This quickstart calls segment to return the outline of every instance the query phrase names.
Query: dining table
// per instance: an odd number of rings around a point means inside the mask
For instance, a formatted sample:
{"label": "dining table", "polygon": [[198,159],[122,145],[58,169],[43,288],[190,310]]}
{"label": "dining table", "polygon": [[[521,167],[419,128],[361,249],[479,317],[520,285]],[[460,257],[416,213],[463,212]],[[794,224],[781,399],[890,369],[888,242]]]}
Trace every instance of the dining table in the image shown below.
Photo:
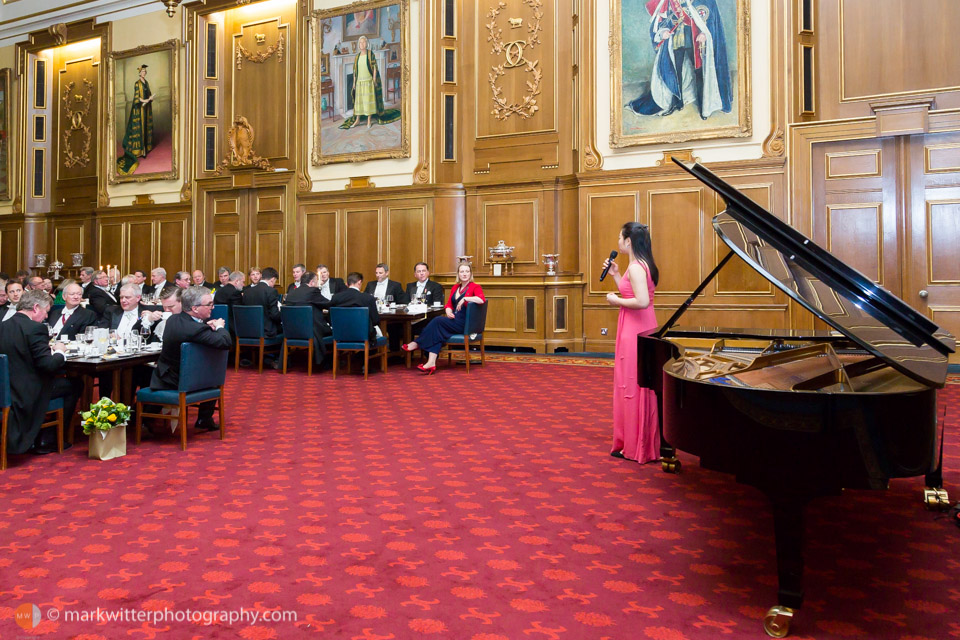
{"label": "dining table", "polygon": [[[83,382],[83,390],[78,407],[78,411],[86,411],[93,402],[93,388],[96,378],[107,374],[112,375],[113,383],[112,400],[123,403],[131,407],[135,405],[134,372],[136,367],[153,363],[159,358],[160,349],[151,345],[146,348],[134,351],[100,355],[87,355],[69,354],[61,371],[66,375],[81,378]],[[74,439],[73,416],[66,424],[68,442],[73,443]]]}
{"label": "dining table", "polygon": [[[405,305],[380,311],[380,318],[379,325],[384,336],[389,334],[388,329],[390,325],[399,325],[402,331],[402,344],[406,344],[412,341],[413,326],[419,322],[425,322],[444,313],[444,306],[432,306],[418,313],[410,313]],[[406,368],[412,368],[412,352],[396,350],[388,352],[388,357],[395,356],[404,357]]]}

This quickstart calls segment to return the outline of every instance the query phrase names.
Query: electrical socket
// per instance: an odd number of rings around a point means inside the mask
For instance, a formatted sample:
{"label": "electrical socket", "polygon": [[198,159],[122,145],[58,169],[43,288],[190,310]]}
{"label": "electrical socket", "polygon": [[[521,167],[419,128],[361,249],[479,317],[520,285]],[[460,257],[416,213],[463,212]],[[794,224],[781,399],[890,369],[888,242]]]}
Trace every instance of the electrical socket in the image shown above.
{"label": "electrical socket", "polygon": [[601,328],[600,332],[602,336],[604,336],[608,335],[608,330],[605,326],[604,328]]}

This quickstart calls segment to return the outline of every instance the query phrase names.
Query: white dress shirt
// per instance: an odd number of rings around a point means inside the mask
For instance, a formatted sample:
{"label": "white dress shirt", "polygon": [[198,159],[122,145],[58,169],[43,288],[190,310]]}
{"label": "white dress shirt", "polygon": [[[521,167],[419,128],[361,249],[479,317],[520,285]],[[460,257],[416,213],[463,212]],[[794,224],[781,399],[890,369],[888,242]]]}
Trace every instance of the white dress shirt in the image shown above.
{"label": "white dress shirt", "polygon": [[6,321],[10,319],[16,312],[16,304],[11,304],[7,306],[5,314],[1,321]]}
{"label": "white dress shirt", "polygon": [[426,281],[423,282],[417,281],[417,289],[414,297],[418,299],[424,296],[425,290]]}
{"label": "white dress shirt", "polygon": [[388,278],[380,282],[378,282],[375,288],[374,297],[382,301],[385,300],[386,293],[389,280]]}
{"label": "white dress shirt", "polygon": [[65,307],[62,311],[60,316],[54,326],[55,335],[59,338],[60,334],[63,329],[69,318],[76,309],[76,307],[73,309],[69,309]]}
{"label": "white dress shirt", "polygon": [[[153,334],[162,342],[165,325],[166,321],[173,313],[164,311],[162,314],[162,318],[153,331]],[[145,319],[142,323],[149,328],[152,323],[149,319]]]}
{"label": "white dress shirt", "polygon": [[319,288],[322,296],[328,300],[332,299],[330,288],[330,280],[325,281]]}
{"label": "white dress shirt", "polygon": [[128,311],[124,311],[119,324],[116,330],[118,334],[129,333],[135,324],[138,318],[137,309]]}

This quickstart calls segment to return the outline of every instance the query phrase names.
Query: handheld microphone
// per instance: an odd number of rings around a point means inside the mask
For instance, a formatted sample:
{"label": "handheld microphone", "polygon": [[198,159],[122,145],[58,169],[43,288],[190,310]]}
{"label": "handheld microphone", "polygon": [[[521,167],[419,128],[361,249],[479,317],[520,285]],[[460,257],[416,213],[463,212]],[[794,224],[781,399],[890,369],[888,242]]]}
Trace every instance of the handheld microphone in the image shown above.
{"label": "handheld microphone", "polygon": [[615,249],[614,251],[611,251],[609,256],[610,264],[602,270],[599,280],[602,282],[606,276],[614,259],[617,257],[618,253]]}

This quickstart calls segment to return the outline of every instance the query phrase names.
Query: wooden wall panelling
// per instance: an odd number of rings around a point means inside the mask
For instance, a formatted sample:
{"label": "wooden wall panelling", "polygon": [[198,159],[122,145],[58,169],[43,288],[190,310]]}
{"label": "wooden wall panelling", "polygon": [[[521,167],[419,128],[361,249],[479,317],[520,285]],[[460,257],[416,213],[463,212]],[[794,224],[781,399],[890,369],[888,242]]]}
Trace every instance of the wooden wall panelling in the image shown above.
{"label": "wooden wall panelling", "polygon": [[358,271],[364,275],[365,283],[375,280],[374,272],[376,264],[380,263],[382,235],[382,228],[379,208],[369,208],[349,209],[345,211],[346,222],[345,227],[346,235],[344,244],[346,248],[339,267],[340,273],[347,273],[351,271]]}
{"label": "wooden wall panelling", "polygon": [[475,257],[483,257],[474,263],[488,266],[488,248],[496,246],[499,240],[504,240],[508,246],[514,246],[514,273],[523,271],[527,265],[537,266],[541,260],[539,255],[541,226],[540,213],[541,201],[539,197],[510,197],[518,194],[512,194],[505,196],[498,195],[480,198],[480,242]]}
{"label": "wooden wall panelling", "polygon": [[[935,95],[938,109],[960,108],[960,82],[955,63],[936,64],[930,61],[953,59],[955,34],[960,28],[960,16],[954,0],[930,0],[920,3],[901,0],[888,0],[880,5],[873,0],[818,0],[815,23],[817,47],[815,69],[818,92],[818,119],[827,120],[873,115],[870,102],[921,94]],[[793,68],[800,69],[799,58]]]}
{"label": "wooden wall panelling", "polygon": [[109,265],[119,265],[122,273],[126,266],[124,262],[126,235],[126,224],[121,220],[110,219],[99,221],[96,260],[88,263],[95,267]]}
{"label": "wooden wall panelling", "polygon": [[51,254],[48,258],[48,264],[54,261],[59,261],[68,266],[72,265],[71,253],[85,253],[87,246],[85,240],[87,233],[86,225],[82,222],[57,224],[56,220],[50,220],[53,237]]}
{"label": "wooden wall panelling", "polygon": [[[908,221],[908,253],[904,261],[905,269],[902,298],[955,336],[960,336],[960,252],[956,251],[960,243],[960,155],[960,132],[909,137],[907,153],[909,166],[908,199],[910,206],[910,217]],[[960,363],[960,355],[952,354],[951,363]]]}
{"label": "wooden wall panelling", "polygon": [[[572,62],[573,9],[570,0],[546,0],[537,11],[529,0],[506,0],[499,5],[478,1],[463,4],[465,32],[463,47],[474,55],[462,55],[462,99],[458,101],[462,111],[464,144],[464,175],[475,181],[496,181],[541,178],[545,175],[565,175],[573,172],[572,154],[574,125]],[[511,29],[507,19],[523,19],[523,28]]]}
{"label": "wooden wall panelling", "polygon": [[195,265],[190,265],[188,252],[191,242],[186,219],[161,219],[157,221],[157,235],[156,246],[159,265],[164,267],[169,275],[178,270],[191,270]]}
{"label": "wooden wall panelling", "polygon": [[24,264],[22,253],[22,232],[20,224],[6,224],[0,225],[0,269],[12,275],[22,268]]}
{"label": "wooden wall panelling", "polygon": [[304,264],[308,269],[313,270],[318,263],[327,265],[332,277],[346,278],[347,272],[338,270],[340,239],[338,222],[339,216],[338,210],[312,205],[304,208],[303,220]]}
{"label": "wooden wall panelling", "polygon": [[136,269],[143,269],[149,280],[149,271],[156,266],[155,262],[157,242],[156,233],[156,226],[153,220],[133,221],[127,223],[127,237],[126,254],[123,262],[125,269],[121,275],[126,275]]}
{"label": "wooden wall panelling", "polygon": [[432,198],[433,216],[433,257],[429,261],[433,275],[453,275],[456,271],[458,263],[455,257],[466,254],[466,208],[465,193],[462,188],[449,188],[439,192]]}
{"label": "wooden wall panelling", "polygon": [[210,228],[212,241],[212,264],[208,261],[208,268],[227,266],[232,270],[243,270],[247,267],[245,258],[249,241],[249,235],[246,227],[241,220],[241,209],[240,200],[243,195],[238,189],[224,192],[214,192],[206,194],[206,198],[212,219]]}
{"label": "wooden wall panelling", "polygon": [[278,284],[285,284],[290,277],[287,271],[285,244],[285,204],[286,196],[284,187],[276,187],[249,191],[255,213],[254,222],[254,232],[255,244],[254,263],[262,268],[275,267],[281,275]]}
{"label": "wooden wall panelling", "polygon": [[687,296],[696,288],[706,274],[704,253],[706,222],[715,214],[713,200],[704,187],[675,185],[663,188],[659,187],[646,192],[647,206],[653,253],[660,273],[657,293],[661,298],[668,295]]}
{"label": "wooden wall panelling", "polygon": [[386,207],[387,233],[385,260],[390,268],[390,277],[403,285],[414,280],[414,270],[416,263],[427,260],[430,253],[428,249],[429,225],[427,205],[417,207]]}

